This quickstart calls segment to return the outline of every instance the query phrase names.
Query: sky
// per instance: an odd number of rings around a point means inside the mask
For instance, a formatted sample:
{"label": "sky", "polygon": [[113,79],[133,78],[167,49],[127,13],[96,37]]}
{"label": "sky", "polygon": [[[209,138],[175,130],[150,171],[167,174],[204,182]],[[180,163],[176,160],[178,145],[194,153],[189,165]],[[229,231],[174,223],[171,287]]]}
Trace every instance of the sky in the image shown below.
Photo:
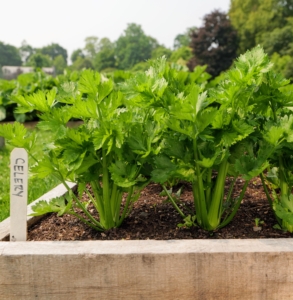
{"label": "sky", "polygon": [[5,0],[0,0],[0,41],[19,48],[24,40],[34,48],[40,48],[56,42],[68,51],[69,57],[74,50],[85,47],[85,37],[94,36],[100,38],[107,37],[113,42],[121,36],[129,23],[135,23],[141,25],[144,33],[157,39],[160,44],[172,49],[174,40],[177,35],[183,33],[190,27],[200,27],[204,16],[216,9],[228,12],[231,0]]}

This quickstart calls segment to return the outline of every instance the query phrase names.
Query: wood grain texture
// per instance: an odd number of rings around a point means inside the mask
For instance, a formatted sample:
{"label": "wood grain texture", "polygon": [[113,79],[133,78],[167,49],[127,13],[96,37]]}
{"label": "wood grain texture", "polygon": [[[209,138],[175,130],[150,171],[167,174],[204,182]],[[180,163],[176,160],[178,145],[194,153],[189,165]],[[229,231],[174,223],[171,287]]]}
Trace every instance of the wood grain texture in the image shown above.
{"label": "wood grain texture", "polygon": [[129,300],[136,299],[179,299],[246,299],[279,299],[284,300],[293,298],[293,241],[289,239],[277,240],[193,240],[177,241],[100,241],[78,242],[0,242],[0,299],[125,299]]}

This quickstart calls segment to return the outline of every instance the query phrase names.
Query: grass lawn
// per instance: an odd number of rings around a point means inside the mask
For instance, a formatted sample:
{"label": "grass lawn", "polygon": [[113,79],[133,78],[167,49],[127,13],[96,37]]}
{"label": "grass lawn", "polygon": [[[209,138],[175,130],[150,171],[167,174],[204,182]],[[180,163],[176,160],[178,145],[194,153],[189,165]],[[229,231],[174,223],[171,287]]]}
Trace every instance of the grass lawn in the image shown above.
{"label": "grass lawn", "polygon": [[[9,166],[10,162],[10,153],[14,147],[6,146],[0,149],[0,222],[9,216],[9,206],[10,174],[10,170]],[[28,194],[28,202],[30,203],[35,200],[54,187],[60,183],[58,180],[53,177],[48,177],[44,179],[29,179]],[[43,151],[42,150],[42,145],[50,140],[50,133],[46,132],[42,132],[38,131],[38,137],[39,145],[35,148],[38,149],[34,154],[37,159],[41,159]],[[29,165],[35,164],[33,160],[29,158]]]}

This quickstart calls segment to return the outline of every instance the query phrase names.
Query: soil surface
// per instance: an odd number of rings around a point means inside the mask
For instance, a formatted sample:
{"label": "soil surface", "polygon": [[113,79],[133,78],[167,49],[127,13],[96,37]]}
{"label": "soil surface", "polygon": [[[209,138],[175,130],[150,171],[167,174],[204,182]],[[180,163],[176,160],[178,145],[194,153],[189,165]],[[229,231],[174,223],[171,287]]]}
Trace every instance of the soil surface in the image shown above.
{"label": "soil surface", "polygon": [[[167,197],[159,196],[162,190],[161,186],[157,184],[151,184],[143,190],[139,199],[134,204],[133,209],[120,228],[114,229],[104,232],[98,232],[88,227],[73,216],[65,215],[57,218],[56,214],[51,214],[43,218],[40,222],[29,229],[28,236],[28,240],[32,241],[90,240],[140,240],[153,239],[157,240],[180,239],[237,239],[260,238],[292,238],[293,234],[272,228],[277,223],[274,214],[269,205],[260,180],[257,178],[250,182],[240,207],[236,215],[231,223],[225,227],[212,232],[208,232],[198,227],[180,228],[176,225],[183,223],[182,219],[167,199]],[[187,213],[186,207],[193,209],[192,187],[187,183],[181,183],[177,188],[183,187],[182,193],[180,199],[183,203],[179,205]],[[243,182],[240,178],[237,182],[233,197],[237,197],[240,193]],[[255,221],[257,217],[261,222],[260,227],[258,231],[254,231]],[[86,194],[83,200],[87,200]],[[88,209],[93,211],[90,205]]]}

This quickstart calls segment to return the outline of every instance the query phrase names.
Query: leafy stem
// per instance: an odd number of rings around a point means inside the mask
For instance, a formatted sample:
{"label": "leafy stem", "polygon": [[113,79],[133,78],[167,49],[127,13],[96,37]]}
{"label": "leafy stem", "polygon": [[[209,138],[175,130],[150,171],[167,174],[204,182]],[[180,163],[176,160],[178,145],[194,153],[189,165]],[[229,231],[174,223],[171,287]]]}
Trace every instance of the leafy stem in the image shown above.
{"label": "leafy stem", "polygon": [[134,187],[132,186],[131,186],[128,192],[128,194],[124,208],[118,224],[118,228],[121,225],[125,217],[128,210],[128,209],[130,202],[130,201],[132,197]]}
{"label": "leafy stem", "polygon": [[171,194],[169,192],[164,184],[162,186],[169,199],[174,207],[183,219],[184,218],[186,217],[182,211],[177,205]]}
{"label": "leafy stem", "polygon": [[260,176],[264,190],[264,191],[266,195],[271,208],[273,207],[273,203],[271,198],[266,184],[265,181],[263,174],[264,173],[260,173]]}
{"label": "leafy stem", "polygon": [[68,191],[72,196],[75,200],[78,206],[86,215],[92,223],[98,226],[102,226],[101,225],[96,219],[95,220],[92,216],[87,210],[84,206],[72,191],[68,185],[67,184],[65,180],[62,180],[63,185],[65,186]]}
{"label": "leafy stem", "polygon": [[234,217],[240,206],[242,200],[245,194],[247,187],[249,183],[249,181],[247,180],[244,185],[240,194],[235,205],[234,205],[233,209],[231,213],[218,227],[218,228],[222,228],[223,227],[230,223],[231,221]]}

